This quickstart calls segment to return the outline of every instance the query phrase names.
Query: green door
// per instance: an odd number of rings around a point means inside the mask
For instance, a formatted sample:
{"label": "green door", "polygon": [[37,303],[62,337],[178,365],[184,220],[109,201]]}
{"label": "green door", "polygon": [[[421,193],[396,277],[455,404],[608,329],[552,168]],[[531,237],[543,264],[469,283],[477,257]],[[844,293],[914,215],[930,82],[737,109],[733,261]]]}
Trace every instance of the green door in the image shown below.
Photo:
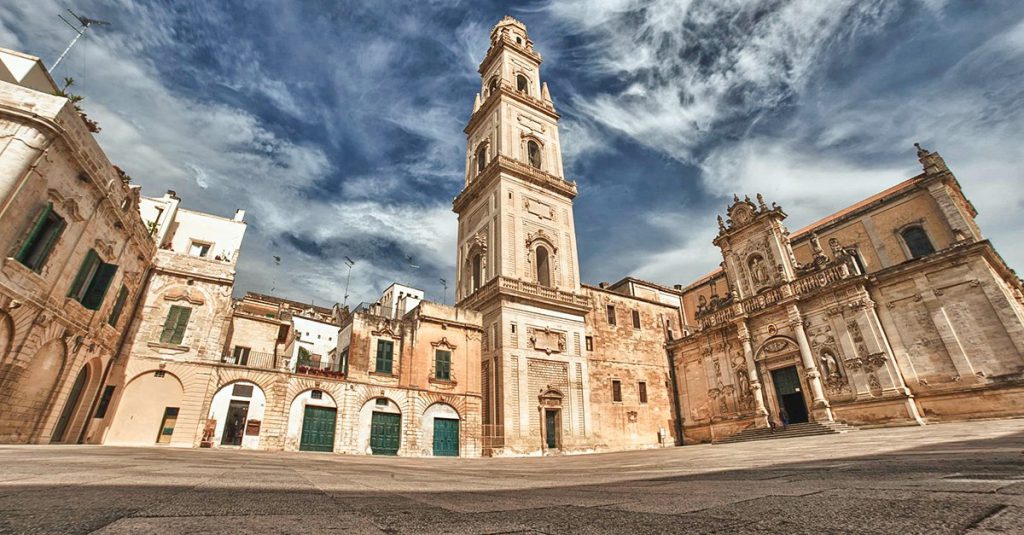
{"label": "green door", "polygon": [[336,415],[336,409],[332,408],[312,406],[306,406],[301,435],[300,450],[305,451],[333,452]]}
{"label": "green door", "polygon": [[459,420],[455,419],[435,418],[433,430],[433,456],[459,456]]}
{"label": "green door", "polygon": [[400,442],[399,438],[401,425],[401,416],[396,414],[377,412],[373,412],[371,424],[371,450],[374,455],[397,455]]}

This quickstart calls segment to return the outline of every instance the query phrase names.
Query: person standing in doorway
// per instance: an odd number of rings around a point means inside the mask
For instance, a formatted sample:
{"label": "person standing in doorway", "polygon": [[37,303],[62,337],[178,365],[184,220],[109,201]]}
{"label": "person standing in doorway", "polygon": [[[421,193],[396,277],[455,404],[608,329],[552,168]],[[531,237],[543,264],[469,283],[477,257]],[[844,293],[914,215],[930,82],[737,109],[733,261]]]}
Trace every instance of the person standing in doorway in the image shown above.
{"label": "person standing in doorway", "polygon": [[789,420],[789,416],[785,408],[781,408],[779,415],[782,425],[783,430],[786,430],[788,428]]}

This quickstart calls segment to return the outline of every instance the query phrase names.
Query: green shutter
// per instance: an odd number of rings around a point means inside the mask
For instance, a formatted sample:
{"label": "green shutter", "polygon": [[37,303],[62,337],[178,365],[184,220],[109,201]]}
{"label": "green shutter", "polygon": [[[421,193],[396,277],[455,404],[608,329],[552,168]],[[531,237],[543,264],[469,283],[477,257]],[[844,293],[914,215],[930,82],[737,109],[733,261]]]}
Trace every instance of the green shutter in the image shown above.
{"label": "green shutter", "polygon": [[190,316],[191,308],[185,307],[177,307],[180,309],[170,342],[172,344],[180,345],[182,343],[184,335]]}
{"label": "green shutter", "polygon": [[[183,337],[184,327],[187,323],[191,310],[191,308],[172,305],[164,324],[160,337],[160,343],[179,343]],[[177,336],[177,342],[174,341],[176,333],[179,329],[180,318],[184,315],[184,324],[181,328],[181,336]]]}
{"label": "green shutter", "polygon": [[85,257],[78,273],[75,278],[68,294],[69,297],[73,297],[77,300],[81,301],[80,296],[84,287],[87,283],[93,268],[95,264],[99,262],[98,256],[94,250],[90,249]]}
{"label": "green shutter", "polygon": [[53,214],[51,214],[55,220],[50,232],[46,237],[46,241],[43,245],[38,257],[33,263],[33,269],[39,271],[46,262],[47,259],[66,226],[65,220]]}
{"label": "green shutter", "polygon": [[126,301],[129,292],[126,286],[122,285],[118,293],[115,303],[107,323],[112,326],[116,327]]}
{"label": "green shutter", "polygon": [[451,352],[444,350],[436,350],[435,355],[435,379],[450,380]]}
{"label": "green shutter", "polygon": [[106,293],[117,270],[117,266],[100,262],[95,274],[90,282],[87,290],[81,302],[84,307],[91,310],[97,310],[101,307]]}
{"label": "green shutter", "polygon": [[381,373],[392,373],[393,357],[393,342],[384,340],[378,340],[377,347],[376,372]]}
{"label": "green shutter", "polygon": [[47,219],[48,216],[52,209],[52,203],[47,203],[40,211],[33,224],[30,232],[23,243],[16,257],[19,262],[24,263],[28,254],[31,249]]}

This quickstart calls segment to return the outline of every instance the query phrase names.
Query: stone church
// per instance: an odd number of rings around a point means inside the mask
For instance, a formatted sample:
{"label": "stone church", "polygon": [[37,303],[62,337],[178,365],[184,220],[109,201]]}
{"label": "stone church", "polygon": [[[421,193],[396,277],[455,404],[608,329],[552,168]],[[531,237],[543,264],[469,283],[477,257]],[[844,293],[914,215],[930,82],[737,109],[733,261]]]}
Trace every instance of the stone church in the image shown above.
{"label": "stone church", "polygon": [[977,228],[974,209],[940,156],[918,147],[923,173],[793,234],[785,228],[783,208],[762,199],[735,198],[714,242],[723,257],[721,268],[691,285],[670,288],[629,278],[613,285],[588,286],[580,283],[572,205],[578,186],[564,177],[555,107],[539,70],[541,60],[522,23],[506,16],[491,32],[491,45],[479,69],[483,83],[468,124],[465,186],[452,205],[459,218],[457,265],[457,305],[482,312],[485,332],[482,351],[483,437],[491,454],[518,454],[654,447],[668,443],[714,440],[774,422],[831,424],[837,420],[856,425],[915,424],[944,419],[1018,415],[1024,412],[1024,315],[1020,282]]}

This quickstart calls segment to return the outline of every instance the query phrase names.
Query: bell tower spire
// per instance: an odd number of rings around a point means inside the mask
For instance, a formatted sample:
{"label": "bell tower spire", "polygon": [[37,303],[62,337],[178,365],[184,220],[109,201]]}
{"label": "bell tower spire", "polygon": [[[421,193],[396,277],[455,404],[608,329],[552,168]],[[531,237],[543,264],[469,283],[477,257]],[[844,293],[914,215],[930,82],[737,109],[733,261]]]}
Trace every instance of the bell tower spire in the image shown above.
{"label": "bell tower spire", "polygon": [[[480,86],[465,132],[467,138],[464,188],[452,203],[459,220],[456,284],[456,305],[482,312],[485,324],[483,359],[491,395],[484,411],[484,425],[498,424],[511,432],[504,445],[511,450],[536,448],[535,440],[530,438],[530,418],[536,416],[536,399],[522,398],[507,407],[499,393],[521,379],[510,375],[512,369],[526,369],[529,356],[551,360],[563,359],[567,369],[586,371],[586,352],[579,346],[585,335],[585,316],[590,310],[590,297],[580,286],[573,207],[577,186],[564,178],[558,126],[559,116],[540,74],[541,59],[522,22],[506,15],[491,31],[489,48],[479,68]],[[586,402],[565,416],[586,422]],[[579,424],[572,433],[586,434],[588,424]]]}

